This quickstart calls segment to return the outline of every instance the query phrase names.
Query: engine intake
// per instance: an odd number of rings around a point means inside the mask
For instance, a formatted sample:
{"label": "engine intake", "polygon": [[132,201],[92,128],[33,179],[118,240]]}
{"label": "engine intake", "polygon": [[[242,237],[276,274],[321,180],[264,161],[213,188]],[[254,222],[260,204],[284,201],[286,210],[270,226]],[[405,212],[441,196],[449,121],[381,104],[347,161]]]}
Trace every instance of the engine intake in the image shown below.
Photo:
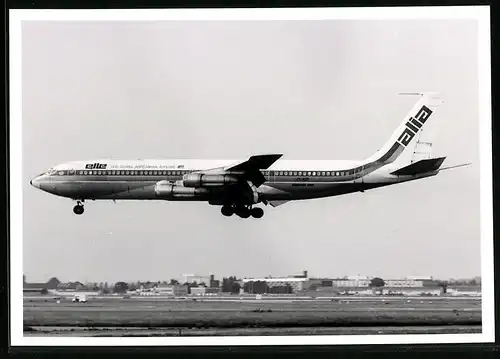
{"label": "engine intake", "polygon": [[176,185],[172,185],[165,181],[166,182],[160,181],[155,186],[155,196],[162,198],[182,198],[197,197],[205,195],[209,193],[208,189],[200,188],[188,188],[181,186]]}
{"label": "engine intake", "polygon": [[220,175],[208,174],[190,173],[192,174],[187,174],[183,176],[183,185],[186,187],[214,187],[234,184],[238,182],[238,180],[236,177],[229,175]]}

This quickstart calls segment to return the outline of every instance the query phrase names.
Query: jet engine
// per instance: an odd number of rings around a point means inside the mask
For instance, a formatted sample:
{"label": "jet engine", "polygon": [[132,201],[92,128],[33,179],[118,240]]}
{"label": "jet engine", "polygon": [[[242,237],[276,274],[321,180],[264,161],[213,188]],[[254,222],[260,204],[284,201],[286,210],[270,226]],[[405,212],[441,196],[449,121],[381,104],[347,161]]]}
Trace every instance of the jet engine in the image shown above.
{"label": "jet engine", "polygon": [[186,187],[212,187],[228,185],[237,183],[239,181],[236,177],[229,175],[202,174],[198,173],[191,173],[183,176],[182,184]]}
{"label": "jet engine", "polygon": [[159,181],[155,186],[155,195],[158,197],[167,199],[169,198],[196,197],[205,195],[209,193],[208,189],[200,188],[187,188],[183,186],[169,184],[167,181]]}

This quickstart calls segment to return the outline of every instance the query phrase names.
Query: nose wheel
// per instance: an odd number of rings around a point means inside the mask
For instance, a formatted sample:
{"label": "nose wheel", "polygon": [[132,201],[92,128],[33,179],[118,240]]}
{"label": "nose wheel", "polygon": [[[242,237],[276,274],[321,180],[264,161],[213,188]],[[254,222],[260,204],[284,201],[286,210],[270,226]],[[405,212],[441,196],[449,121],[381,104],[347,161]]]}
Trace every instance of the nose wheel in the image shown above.
{"label": "nose wheel", "polygon": [[80,215],[84,213],[84,208],[83,204],[79,201],[78,200],[77,205],[74,206],[73,211],[75,214]]}

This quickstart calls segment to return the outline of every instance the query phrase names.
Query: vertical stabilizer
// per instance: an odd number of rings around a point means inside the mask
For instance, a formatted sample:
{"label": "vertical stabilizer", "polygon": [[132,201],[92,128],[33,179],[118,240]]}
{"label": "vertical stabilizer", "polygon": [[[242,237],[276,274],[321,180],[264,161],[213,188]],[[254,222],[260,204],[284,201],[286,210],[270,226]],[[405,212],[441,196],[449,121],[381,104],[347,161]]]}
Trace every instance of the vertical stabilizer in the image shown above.
{"label": "vertical stabilizer", "polygon": [[434,92],[426,93],[405,93],[405,95],[414,95],[419,97],[417,102],[403,120],[400,125],[383,147],[367,160],[368,163],[375,161],[382,165],[391,163],[393,167],[402,167],[422,159],[430,158],[432,151],[432,135],[436,127],[430,125],[435,121],[437,110],[443,102],[439,94]]}

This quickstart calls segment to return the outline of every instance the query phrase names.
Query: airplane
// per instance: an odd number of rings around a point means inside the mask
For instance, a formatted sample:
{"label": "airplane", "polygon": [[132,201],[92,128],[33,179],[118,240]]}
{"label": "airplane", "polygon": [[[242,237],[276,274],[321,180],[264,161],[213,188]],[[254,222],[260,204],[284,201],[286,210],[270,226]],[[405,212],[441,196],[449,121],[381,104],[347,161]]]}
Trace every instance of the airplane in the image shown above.
{"label": "airplane", "polygon": [[76,201],[73,212],[80,216],[84,211],[84,200],[155,200],[178,201],[203,201],[216,206],[221,206],[221,213],[228,217],[235,214],[241,218],[262,218],[265,210],[255,205],[260,204],[276,207],[290,201],[329,197],[368,190],[434,176],[443,170],[463,166],[471,163],[442,168],[445,157],[431,157],[432,142],[424,142],[422,137],[443,101],[438,93],[406,93],[419,96],[418,100],[382,148],[364,160],[354,161],[309,161],[279,160],[283,154],[270,154],[254,155],[245,160],[186,160],[178,159],[118,160],[104,159],[71,162],[57,165],[31,180],[30,184],[40,190]]}

